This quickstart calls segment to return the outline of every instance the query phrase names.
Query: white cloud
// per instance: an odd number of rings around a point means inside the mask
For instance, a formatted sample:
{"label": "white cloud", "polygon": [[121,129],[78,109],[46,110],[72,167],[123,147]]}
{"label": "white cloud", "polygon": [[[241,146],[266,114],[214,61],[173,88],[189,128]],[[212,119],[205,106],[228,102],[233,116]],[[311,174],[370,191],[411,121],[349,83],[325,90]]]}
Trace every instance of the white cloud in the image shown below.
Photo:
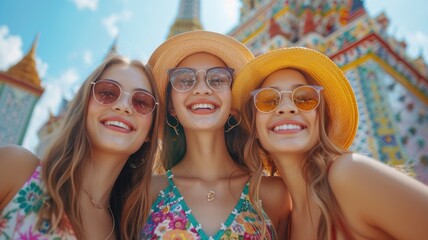
{"label": "white cloud", "polygon": [[22,40],[20,36],[12,35],[9,34],[9,30],[8,26],[4,25],[0,26],[0,70],[5,70],[17,62],[23,57],[22,44]]}
{"label": "white cloud", "polygon": [[109,16],[103,19],[102,22],[103,25],[106,29],[108,33],[111,37],[115,37],[118,35],[119,31],[119,26],[121,22],[125,22],[132,18],[132,12],[128,10],[125,10],[120,13],[112,14]]}
{"label": "white cloud", "polygon": [[[235,26],[236,26],[239,21],[239,10],[241,5],[239,0],[219,0],[217,1],[201,1],[201,19],[203,27],[207,30],[223,33],[227,33],[229,31]],[[218,17],[212,17],[213,13],[217,13],[216,16]]]}
{"label": "white cloud", "polygon": [[98,10],[97,9],[99,0],[71,0],[76,6],[79,10],[83,10],[87,8],[88,9],[94,11]]}
{"label": "white cloud", "polygon": [[77,70],[73,68],[69,68],[71,69],[66,70],[63,74],[58,77],[56,81],[62,89],[62,92],[67,99],[73,98],[71,97],[74,96],[75,91],[75,87],[77,83],[80,79],[80,76]]}
{"label": "white cloud", "polygon": [[38,73],[40,78],[43,79],[46,75],[49,65],[48,63],[44,62],[41,58],[37,57],[36,58],[36,65]]}
{"label": "white cloud", "polygon": [[422,51],[424,58],[427,59],[428,55],[428,35],[422,32],[418,31],[419,32],[410,33],[407,38],[407,42],[409,47],[409,54],[413,57],[418,57]]}
{"label": "white cloud", "polygon": [[224,9],[224,12],[228,20],[232,22],[238,22],[239,18],[239,11],[236,10],[239,9],[240,9],[240,5],[239,1],[235,0],[233,1],[227,0],[225,1],[220,1],[223,6],[221,6],[221,9]]}
{"label": "white cloud", "polygon": [[85,50],[83,53],[83,62],[88,65],[92,65],[93,63],[93,55],[91,51],[89,50]]}

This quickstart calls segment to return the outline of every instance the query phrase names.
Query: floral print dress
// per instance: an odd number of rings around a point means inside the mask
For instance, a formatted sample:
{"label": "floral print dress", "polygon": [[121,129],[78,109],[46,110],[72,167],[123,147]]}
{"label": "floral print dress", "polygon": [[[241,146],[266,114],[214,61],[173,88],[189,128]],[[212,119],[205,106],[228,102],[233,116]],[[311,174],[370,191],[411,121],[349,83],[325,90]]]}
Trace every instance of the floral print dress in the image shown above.
{"label": "floral print dress", "polygon": [[66,239],[75,240],[71,226],[65,230],[56,230],[49,233],[50,225],[48,221],[42,221],[41,226],[36,226],[38,219],[38,213],[43,206],[46,196],[43,191],[44,187],[40,176],[41,170],[41,164],[39,164],[29,179],[25,183],[12,199],[0,213],[0,239],[27,240],[58,240]]}
{"label": "floral print dress", "polygon": [[[259,216],[250,201],[248,194],[249,188],[248,182],[244,188],[240,198],[237,204],[225,222],[221,224],[221,228],[212,236],[208,236],[204,231],[191,212],[173,181],[173,175],[169,169],[167,173],[169,185],[161,191],[158,197],[152,206],[150,214],[141,234],[141,239],[149,239],[153,240],[162,239],[203,240],[244,239],[242,240],[252,239],[256,240],[261,239],[261,234],[259,231],[261,220]],[[264,213],[266,219],[268,235],[272,236],[274,230],[270,220]]]}

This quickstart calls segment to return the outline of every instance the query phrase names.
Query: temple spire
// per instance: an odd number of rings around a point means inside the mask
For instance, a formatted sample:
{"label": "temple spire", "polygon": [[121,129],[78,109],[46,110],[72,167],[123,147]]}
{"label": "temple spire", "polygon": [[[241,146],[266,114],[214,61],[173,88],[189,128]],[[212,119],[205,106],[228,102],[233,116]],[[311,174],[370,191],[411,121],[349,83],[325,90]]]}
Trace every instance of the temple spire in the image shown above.
{"label": "temple spire", "polygon": [[22,81],[37,88],[41,88],[41,81],[38,74],[36,66],[36,62],[35,60],[36,54],[35,54],[38,41],[39,37],[39,34],[37,34],[31,48],[27,54],[16,64],[14,66],[10,67],[6,74],[11,77]]}
{"label": "temple spire", "polygon": [[113,41],[111,46],[106,55],[105,58],[109,57],[110,55],[114,55],[119,54],[118,48],[117,46],[118,40],[118,36],[116,36]]}
{"label": "temple spire", "polygon": [[200,20],[200,0],[180,0],[178,14],[176,19],[174,23],[171,27],[168,35],[168,39],[170,37],[184,32],[203,29]]}

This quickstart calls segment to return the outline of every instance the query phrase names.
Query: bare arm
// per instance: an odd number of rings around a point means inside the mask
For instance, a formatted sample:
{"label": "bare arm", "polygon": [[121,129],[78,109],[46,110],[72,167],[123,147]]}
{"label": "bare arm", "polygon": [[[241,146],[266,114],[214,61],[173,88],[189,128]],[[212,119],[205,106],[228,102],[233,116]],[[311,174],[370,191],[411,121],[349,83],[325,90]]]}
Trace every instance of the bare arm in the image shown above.
{"label": "bare arm", "polygon": [[287,238],[286,234],[288,221],[291,211],[291,198],[289,193],[281,177],[262,177],[260,188],[260,197],[262,201],[263,210],[266,212],[275,228],[277,235],[277,239],[285,239]]}
{"label": "bare arm", "polygon": [[31,175],[37,166],[39,161],[37,157],[29,151],[22,147],[15,145],[6,145],[0,147],[0,211],[4,208]]}
{"label": "bare arm", "polygon": [[428,235],[428,230],[427,226],[428,218],[428,187],[414,179],[376,160],[357,154],[350,154],[339,157],[332,167],[329,174],[329,182],[348,223],[354,232],[366,238],[377,239],[387,237],[397,239],[425,239]]}

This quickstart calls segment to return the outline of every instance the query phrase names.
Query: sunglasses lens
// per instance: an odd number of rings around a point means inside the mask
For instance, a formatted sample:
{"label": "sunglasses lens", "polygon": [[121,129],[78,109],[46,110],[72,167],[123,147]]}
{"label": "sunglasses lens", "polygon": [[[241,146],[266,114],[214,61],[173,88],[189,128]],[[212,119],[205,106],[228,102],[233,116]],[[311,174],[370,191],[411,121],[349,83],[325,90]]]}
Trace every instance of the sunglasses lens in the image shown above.
{"label": "sunglasses lens", "polygon": [[303,86],[298,88],[293,92],[293,101],[297,108],[304,111],[309,111],[315,109],[318,105],[320,101],[320,96],[318,92],[315,88],[307,86]]}
{"label": "sunglasses lens", "polygon": [[257,109],[262,112],[269,113],[267,112],[272,112],[278,105],[280,101],[280,97],[279,92],[273,89],[263,89],[257,93],[254,99],[254,102]]}
{"label": "sunglasses lens", "polygon": [[150,94],[143,92],[135,92],[132,96],[132,104],[135,110],[140,114],[145,115],[151,113],[155,107],[156,103],[155,104],[155,100]]}
{"label": "sunglasses lens", "polygon": [[120,87],[116,84],[112,82],[104,81],[98,81],[100,82],[96,82],[93,88],[93,90],[94,96],[97,101],[102,104],[110,104],[116,101],[120,96],[121,92]]}
{"label": "sunglasses lens", "polygon": [[196,77],[193,71],[189,69],[181,68],[177,68],[179,69],[174,69],[170,74],[170,81],[172,85],[177,91],[184,92],[190,89],[194,86],[196,79]]}
{"label": "sunglasses lens", "polygon": [[232,80],[232,75],[230,71],[225,68],[214,68],[209,71],[208,72],[206,77],[209,85],[213,90],[218,91],[222,91],[230,87]]}

